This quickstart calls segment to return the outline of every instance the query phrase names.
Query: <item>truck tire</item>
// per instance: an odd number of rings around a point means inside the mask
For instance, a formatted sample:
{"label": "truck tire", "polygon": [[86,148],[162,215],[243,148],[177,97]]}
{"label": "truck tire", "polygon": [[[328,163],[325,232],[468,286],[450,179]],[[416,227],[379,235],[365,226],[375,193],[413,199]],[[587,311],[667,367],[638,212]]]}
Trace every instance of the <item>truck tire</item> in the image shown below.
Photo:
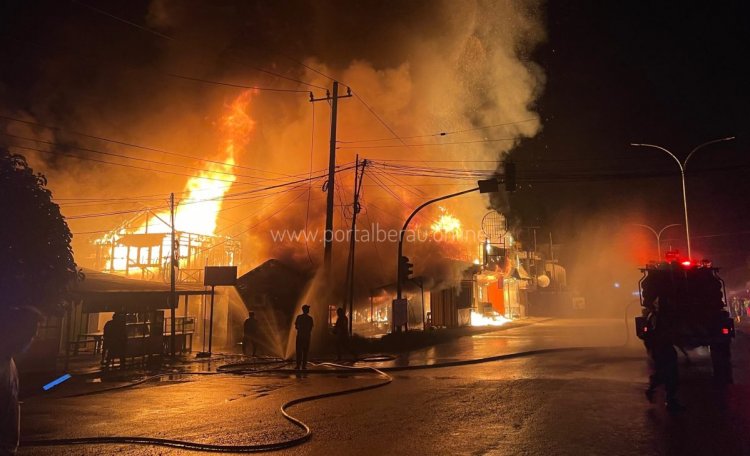
{"label": "truck tire", "polygon": [[714,379],[718,382],[728,384],[733,383],[733,377],[731,359],[731,348],[729,342],[723,342],[711,344],[710,349]]}

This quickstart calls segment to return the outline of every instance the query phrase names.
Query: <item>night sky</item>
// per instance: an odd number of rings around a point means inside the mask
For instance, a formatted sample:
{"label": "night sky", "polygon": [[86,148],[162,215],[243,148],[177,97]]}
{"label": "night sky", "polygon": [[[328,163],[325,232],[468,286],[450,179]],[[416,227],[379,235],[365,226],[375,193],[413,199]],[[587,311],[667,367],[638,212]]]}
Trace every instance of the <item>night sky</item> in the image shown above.
{"label": "night sky", "polygon": [[[513,196],[513,210],[530,225],[553,226],[562,240],[579,239],[587,217],[601,213],[613,229],[617,224],[642,223],[658,229],[670,223],[683,223],[681,190],[677,164],[666,154],[655,149],[630,147],[629,143],[648,143],[663,146],[682,159],[697,145],[720,137],[737,136],[736,140],[706,147],[692,157],[687,168],[687,191],[693,250],[711,258],[718,267],[741,268],[747,281],[747,260],[750,230],[750,215],[747,208],[749,158],[748,153],[748,73],[745,56],[750,28],[747,2],[664,3],[646,2],[551,1],[545,5],[548,40],[533,57],[544,68],[548,80],[538,108],[544,120],[544,130],[510,154],[518,163],[520,179],[555,181],[569,173],[571,183],[527,184]],[[674,246],[685,252],[682,227],[664,233],[663,239],[674,238]],[[638,177],[649,172],[663,177]]]}
{"label": "night sky", "polygon": [[[748,2],[616,2],[556,0],[517,8],[538,16],[547,37],[528,39],[542,43],[518,54],[542,71],[544,83],[532,108],[541,118],[541,131],[512,150],[510,156],[518,165],[519,190],[509,198],[514,226],[541,226],[540,230],[553,232],[557,241],[580,247],[592,222],[614,227],[636,222],[658,227],[684,221],[677,166],[669,156],[654,149],[629,147],[632,142],[657,144],[684,158],[695,145],[721,137],[736,136],[737,140],[708,147],[692,157],[687,173],[687,191],[694,250],[728,269],[737,284],[750,269],[750,215],[747,208],[748,180],[748,75],[746,59],[750,18]],[[212,76],[254,74],[243,64],[267,65],[279,71],[292,60],[316,57],[334,71],[345,68],[353,59],[366,58],[375,69],[387,69],[413,57],[413,48],[399,45],[413,37],[448,46],[452,31],[445,28],[449,18],[429,2],[244,2],[233,15],[216,6],[210,14],[191,14],[191,2],[175,8],[180,13],[157,29],[190,45],[164,59],[165,40],[105,17],[76,2],[26,2],[5,0],[0,21],[1,52],[0,95],[5,113],[23,110],[59,125],[91,117],[93,111],[79,108],[80,100],[106,105],[105,92],[117,93],[117,102],[96,112],[102,123],[135,128],[140,121],[142,105],[153,102],[175,82],[152,77],[151,70],[164,71],[165,60],[175,69],[199,63],[218,68]],[[148,24],[155,12],[150,2],[89,2],[136,24]],[[684,233],[677,229],[664,236],[684,251]],[[254,81],[260,85],[273,80],[255,74]],[[532,31],[522,31],[522,42]],[[288,60],[278,56],[281,48]],[[488,88],[477,83],[477,91]]]}

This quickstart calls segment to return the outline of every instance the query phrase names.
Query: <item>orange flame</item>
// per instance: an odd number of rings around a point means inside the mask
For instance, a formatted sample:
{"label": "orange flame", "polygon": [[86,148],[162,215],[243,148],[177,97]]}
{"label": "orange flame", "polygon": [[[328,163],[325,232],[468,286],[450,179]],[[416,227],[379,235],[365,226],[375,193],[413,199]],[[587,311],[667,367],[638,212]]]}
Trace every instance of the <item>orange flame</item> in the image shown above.
{"label": "orange flame", "polygon": [[[229,111],[221,120],[220,131],[223,135],[222,155],[207,165],[205,170],[199,172],[186,183],[185,192],[189,195],[176,206],[175,221],[176,230],[197,234],[210,235],[215,234],[217,216],[222,206],[222,198],[229,190],[236,177],[233,173],[236,150],[248,144],[250,134],[256,124],[247,113],[251,95],[251,91],[245,91],[228,106]],[[148,227],[148,232],[155,233],[168,232],[170,228],[156,219]],[[168,221],[170,211],[164,211],[157,216]],[[147,232],[145,223],[135,233]]]}
{"label": "orange flame", "polygon": [[460,220],[447,212],[446,208],[440,207],[442,214],[431,226],[432,232],[450,233],[457,237],[461,237],[461,224]]}
{"label": "orange flame", "polygon": [[[248,144],[250,135],[256,123],[249,117],[247,112],[252,95],[251,91],[244,91],[228,107],[228,112],[222,118],[218,129],[222,135],[221,154],[207,164],[205,168],[187,181],[185,188],[186,197],[179,202],[175,209],[175,231],[202,235],[215,235],[217,217],[222,205],[224,197],[236,180],[233,170],[237,151]],[[164,210],[149,218],[137,228],[128,232],[132,234],[154,233],[163,234],[170,232],[170,210]],[[129,260],[127,246],[113,246],[112,263],[107,266],[119,270],[123,269]],[[109,233],[100,238],[96,243],[110,243],[115,238],[127,233],[121,231],[117,233]],[[189,253],[187,247],[181,245],[179,255],[183,257]],[[169,239],[164,237],[164,252],[169,250]]]}

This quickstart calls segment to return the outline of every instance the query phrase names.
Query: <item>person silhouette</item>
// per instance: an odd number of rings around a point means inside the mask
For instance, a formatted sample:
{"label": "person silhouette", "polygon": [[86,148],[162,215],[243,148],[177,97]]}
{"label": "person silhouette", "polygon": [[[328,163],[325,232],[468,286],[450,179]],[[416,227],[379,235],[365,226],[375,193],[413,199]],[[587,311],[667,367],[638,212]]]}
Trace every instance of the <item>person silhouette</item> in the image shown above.
{"label": "person silhouette", "polygon": [[248,352],[251,346],[252,348],[251,353],[252,357],[256,357],[258,333],[257,325],[257,321],[255,318],[255,314],[253,311],[249,311],[248,318],[245,320],[243,328],[244,332],[243,337],[243,354],[248,356]]}
{"label": "person silhouette", "polygon": [[343,308],[337,308],[337,319],[333,329],[333,332],[336,338],[336,343],[337,361],[341,361],[342,353],[344,351],[349,351],[349,340],[348,319]]}
{"label": "person silhouette", "polygon": [[108,368],[114,363],[114,351],[116,350],[114,347],[115,343],[114,339],[114,335],[116,332],[115,326],[117,325],[116,316],[118,314],[114,314],[112,319],[108,320],[103,327],[103,333],[102,356],[101,364]]}
{"label": "person silhouette", "polygon": [[313,319],[309,314],[310,306],[306,304],[301,307],[303,313],[297,316],[295,322],[295,329],[297,330],[296,343],[296,369],[306,369],[308,358],[308,354],[310,346],[311,335],[313,327]]}

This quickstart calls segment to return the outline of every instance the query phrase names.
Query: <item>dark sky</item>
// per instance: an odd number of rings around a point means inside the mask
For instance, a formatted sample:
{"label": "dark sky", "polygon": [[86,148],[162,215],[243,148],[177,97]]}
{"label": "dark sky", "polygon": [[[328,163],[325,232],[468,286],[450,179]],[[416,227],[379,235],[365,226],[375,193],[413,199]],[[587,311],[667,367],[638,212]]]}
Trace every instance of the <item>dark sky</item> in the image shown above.
{"label": "dark sky", "polygon": [[[543,129],[536,137],[524,141],[511,155],[518,165],[519,189],[511,198],[512,212],[520,226],[537,225],[554,232],[560,242],[580,242],[584,223],[600,216],[614,224],[645,223],[658,228],[669,223],[683,223],[682,204],[677,166],[669,156],[654,149],[629,147],[630,142],[653,143],[667,148],[682,158],[696,145],[719,137],[736,136],[734,141],[707,147],[692,158],[686,175],[694,248],[732,268],[743,266],[750,251],[750,216],[746,200],[750,187],[746,176],[750,167],[748,129],[750,97],[747,63],[750,23],[750,7],[747,2],[661,2],[552,0],[532,8],[542,12],[547,40],[526,58],[542,67],[547,82],[535,108],[541,114]],[[152,67],[162,68],[165,42],[71,2],[4,1],[0,23],[0,96],[6,109],[22,109],[45,118],[87,116],[68,93],[89,94],[94,100],[106,90],[119,93],[116,109],[96,111],[103,123],[137,125],[141,105],[158,98],[159,89],[175,81],[154,82]],[[386,68],[408,58],[408,48],[398,46],[410,36],[437,41],[453,35],[442,28],[448,21],[427,2],[290,2],[240,2],[242,13],[224,14],[220,4],[209,11],[217,17],[190,14],[192,2],[170,3],[179,14],[158,30],[197,45],[169,55],[170,68],[201,64],[243,72],[242,61],[276,65],[280,60],[265,42],[272,41],[295,59],[317,54],[333,68],[364,56],[377,68]],[[114,1],[95,4],[137,24],[144,24],[150,1]],[[679,248],[683,238],[679,230],[670,232]],[[242,34],[225,33],[239,23]],[[255,78],[260,85],[272,79]]]}
{"label": "dark sky", "polygon": [[[743,265],[750,245],[750,214],[747,209],[748,173],[750,166],[748,66],[746,60],[750,27],[750,13],[747,2],[612,2],[560,0],[546,3],[548,39],[533,57],[544,69],[547,77],[546,89],[538,105],[544,121],[544,130],[512,153],[517,162],[521,189],[512,197],[513,209],[527,224],[547,226],[552,224],[563,240],[577,237],[587,217],[597,214],[608,215],[614,223],[644,223],[657,229],[669,223],[683,223],[681,190],[677,164],[666,154],[655,149],[628,147],[629,142],[659,144],[683,159],[693,147],[713,139],[736,135],[736,141],[705,147],[691,158],[687,171],[687,190],[693,249],[711,256],[718,265]],[[572,182],[528,185],[533,179],[556,181],[567,174]],[[684,252],[684,231],[669,231],[677,245]],[[596,183],[580,181],[624,173]],[[663,177],[637,178],[643,173],[669,174]]]}

